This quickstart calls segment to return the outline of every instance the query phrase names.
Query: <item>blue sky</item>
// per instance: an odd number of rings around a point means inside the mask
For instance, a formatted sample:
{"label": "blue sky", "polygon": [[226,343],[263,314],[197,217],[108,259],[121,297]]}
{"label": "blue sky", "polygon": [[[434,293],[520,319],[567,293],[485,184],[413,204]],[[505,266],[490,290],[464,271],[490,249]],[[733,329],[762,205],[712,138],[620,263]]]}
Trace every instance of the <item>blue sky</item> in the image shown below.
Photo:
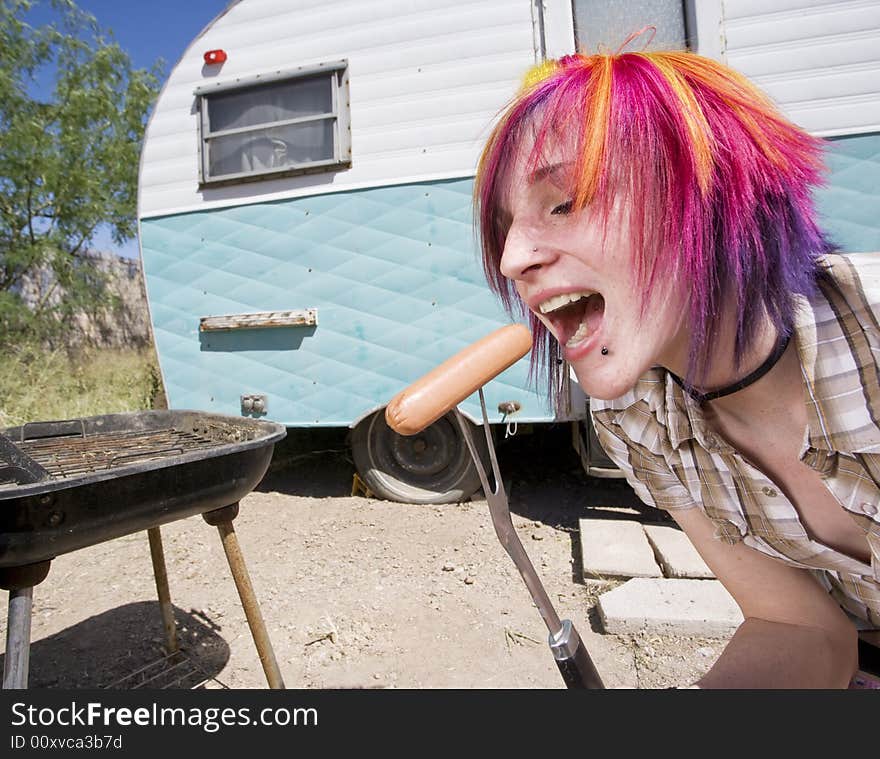
{"label": "blue sky", "polygon": [[[164,80],[193,38],[229,4],[227,0],[148,0],[142,3],[131,0],[74,0],[79,7],[95,16],[102,29],[113,31],[113,37],[129,55],[135,67],[148,69],[160,58],[164,59]],[[100,230],[93,241],[93,249],[112,250],[132,258],[139,255],[137,240],[130,241],[121,248],[115,245],[106,230]],[[33,24],[44,22],[50,17],[43,1],[29,20]]]}

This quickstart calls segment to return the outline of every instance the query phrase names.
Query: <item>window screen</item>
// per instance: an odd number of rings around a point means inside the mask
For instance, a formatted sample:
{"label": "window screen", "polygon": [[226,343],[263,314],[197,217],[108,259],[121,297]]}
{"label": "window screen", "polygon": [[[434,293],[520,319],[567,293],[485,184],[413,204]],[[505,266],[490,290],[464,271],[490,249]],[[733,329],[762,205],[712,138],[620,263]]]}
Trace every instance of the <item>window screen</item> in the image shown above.
{"label": "window screen", "polygon": [[348,82],[343,68],[267,82],[200,92],[202,140],[202,183],[246,181],[267,176],[287,175],[350,163],[350,142],[348,126],[347,97],[340,97],[340,84]]}
{"label": "window screen", "polygon": [[[609,2],[605,0],[573,0],[575,37],[578,51],[587,54],[616,51],[630,34],[649,25],[656,27],[656,34],[647,50],[686,49],[685,13],[682,0],[633,0],[629,2]],[[640,50],[651,37],[650,31],[629,45],[628,50]]]}

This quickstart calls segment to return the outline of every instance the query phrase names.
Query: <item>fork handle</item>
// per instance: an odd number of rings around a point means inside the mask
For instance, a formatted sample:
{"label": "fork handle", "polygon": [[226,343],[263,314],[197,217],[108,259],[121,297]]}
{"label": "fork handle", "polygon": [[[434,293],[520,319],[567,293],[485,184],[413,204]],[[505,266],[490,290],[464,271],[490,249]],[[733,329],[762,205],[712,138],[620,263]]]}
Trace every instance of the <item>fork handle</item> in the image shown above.
{"label": "fork handle", "polygon": [[604,685],[598,672],[584,644],[571,621],[566,619],[562,621],[562,628],[555,634],[551,634],[549,641],[558,668],[568,689],[604,689]]}

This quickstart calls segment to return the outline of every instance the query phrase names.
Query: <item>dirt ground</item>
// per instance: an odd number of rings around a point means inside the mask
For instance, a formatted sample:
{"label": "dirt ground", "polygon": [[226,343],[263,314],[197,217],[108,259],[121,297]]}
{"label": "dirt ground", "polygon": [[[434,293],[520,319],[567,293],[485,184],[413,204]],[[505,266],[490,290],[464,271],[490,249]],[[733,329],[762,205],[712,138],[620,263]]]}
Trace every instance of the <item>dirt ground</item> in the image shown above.
{"label": "dirt ground", "polygon": [[[547,645],[545,628],[514,565],[498,543],[484,500],[446,506],[418,506],[350,496],[354,471],[342,432],[292,432],[277,448],[272,468],[257,489],[243,500],[235,527],[286,686],[299,689],[352,688],[562,688],[563,684]],[[161,528],[182,654],[164,660],[163,635],[146,534],[138,533],[55,558],[48,579],[34,589],[30,681],[31,688],[152,687],[262,688],[267,684],[215,528],[195,516]],[[608,687],[662,688],[691,683],[708,669],[726,642],[720,639],[641,635],[604,635],[595,608],[597,596],[613,583],[585,583],[579,576],[578,519],[607,517],[659,522],[663,516],[641,507],[624,482],[586,478],[568,442],[568,428],[563,426],[522,433],[498,444],[502,470],[508,485],[514,524],[558,611],[575,623]],[[0,629],[5,641],[5,614]]]}

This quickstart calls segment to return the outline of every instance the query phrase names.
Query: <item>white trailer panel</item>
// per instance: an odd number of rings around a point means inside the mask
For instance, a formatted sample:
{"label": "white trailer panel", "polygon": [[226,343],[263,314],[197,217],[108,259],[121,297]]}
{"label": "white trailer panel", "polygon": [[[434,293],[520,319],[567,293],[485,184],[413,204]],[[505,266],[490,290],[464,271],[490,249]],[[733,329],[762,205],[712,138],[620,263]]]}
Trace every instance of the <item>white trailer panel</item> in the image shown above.
{"label": "white trailer panel", "polygon": [[[193,42],[170,76],[149,125],[142,158],[139,205],[141,218],[233,205],[385,185],[473,175],[480,147],[494,119],[516,88],[517,78],[536,58],[532,9],[528,2],[435,0],[375,3],[326,0],[320,3],[263,1],[234,3]],[[349,61],[352,168],[331,175],[302,175],[233,186],[199,186],[198,112],[193,91],[209,82],[229,82],[288,68],[291,60],[305,67],[339,59]],[[224,49],[229,59],[221,66],[206,66],[202,57],[205,50]]]}

